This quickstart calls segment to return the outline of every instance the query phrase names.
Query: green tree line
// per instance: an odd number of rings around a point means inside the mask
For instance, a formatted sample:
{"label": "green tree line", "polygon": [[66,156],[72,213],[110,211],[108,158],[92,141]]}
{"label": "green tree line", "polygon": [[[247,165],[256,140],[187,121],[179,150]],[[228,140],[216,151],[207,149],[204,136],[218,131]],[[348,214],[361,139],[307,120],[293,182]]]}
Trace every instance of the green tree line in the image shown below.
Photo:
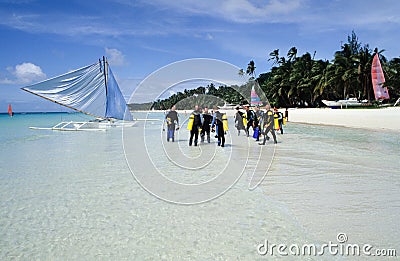
{"label": "green tree line", "polygon": [[374,54],[378,53],[385,76],[386,81],[384,85],[388,87],[389,93],[391,98],[389,102],[394,102],[400,95],[400,58],[395,58],[389,61],[386,58],[383,54],[384,50],[379,50],[376,48],[372,51],[368,44],[362,45],[353,31],[347,42],[342,45],[340,50],[335,52],[334,57],[332,61],[320,60],[315,60],[313,55],[307,52],[301,56],[297,56],[297,48],[293,47],[289,50],[286,56],[280,56],[279,49],[272,51],[269,55],[269,60],[273,61],[274,65],[270,72],[260,74],[257,80],[271,103],[277,106],[284,107],[316,107],[323,106],[321,100],[335,100],[353,97],[361,100],[365,99],[371,101],[374,99],[371,75],[371,66]]}
{"label": "green tree line", "polygon": [[[211,95],[221,99],[212,101],[202,97],[201,104],[195,99],[189,99],[193,102],[184,102],[180,104],[185,107],[180,109],[190,109],[195,103],[206,106],[214,105],[206,103],[217,102],[220,107],[224,102],[236,104],[250,103],[250,90],[256,80],[263,92],[258,92],[262,100],[268,100],[273,106],[282,107],[315,107],[324,106],[321,100],[335,100],[353,97],[362,100],[374,101],[374,96],[371,75],[371,66],[374,54],[378,52],[386,80],[385,84],[388,88],[391,99],[385,102],[395,102],[400,96],[400,58],[393,58],[389,62],[383,54],[385,50],[371,49],[368,44],[362,45],[354,31],[348,37],[347,42],[341,45],[341,49],[335,52],[332,61],[314,59],[315,54],[306,53],[298,57],[297,47],[292,47],[285,56],[281,56],[279,49],[273,50],[266,59],[274,64],[269,72],[261,73],[257,78],[255,73],[256,67],[254,61],[250,61],[245,72],[242,68],[238,73],[242,75],[246,74],[250,76],[249,82],[244,86],[222,86],[216,87],[213,83],[190,90],[185,90],[177,93],[164,100],[157,100],[150,107],[156,109],[167,109],[185,99],[202,95]],[[249,93],[243,97],[241,93]]]}

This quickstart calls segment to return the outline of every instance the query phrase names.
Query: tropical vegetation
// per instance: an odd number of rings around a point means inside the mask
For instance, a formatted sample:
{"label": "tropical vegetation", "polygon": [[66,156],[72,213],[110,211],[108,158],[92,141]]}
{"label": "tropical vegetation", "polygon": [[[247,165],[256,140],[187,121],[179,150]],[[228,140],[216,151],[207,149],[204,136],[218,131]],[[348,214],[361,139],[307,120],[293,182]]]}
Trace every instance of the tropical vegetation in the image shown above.
{"label": "tropical vegetation", "polygon": [[[238,73],[242,75],[247,74],[250,78],[248,86],[221,86],[217,87],[213,84],[195,89],[176,93],[167,99],[155,101],[151,106],[156,109],[166,109],[184,99],[195,95],[208,94],[221,98],[220,104],[223,101],[236,104],[249,102],[249,97],[244,97],[238,93],[238,88],[244,88],[249,91],[253,81],[257,81],[260,87],[271,104],[278,107],[315,107],[324,106],[321,100],[335,100],[353,97],[361,100],[365,99],[370,101],[374,100],[373,88],[371,78],[371,65],[374,54],[378,52],[385,75],[386,83],[391,99],[385,102],[395,102],[400,96],[400,58],[393,58],[389,62],[383,54],[385,50],[371,49],[367,43],[363,45],[353,31],[347,40],[335,54],[332,61],[314,59],[315,51],[312,55],[308,52],[298,57],[297,47],[292,47],[285,56],[280,56],[280,49],[272,50],[267,58],[273,65],[269,72],[261,73],[257,78],[255,71],[256,67],[253,59],[249,62],[245,71],[241,69]],[[185,107],[193,105],[185,104]]]}

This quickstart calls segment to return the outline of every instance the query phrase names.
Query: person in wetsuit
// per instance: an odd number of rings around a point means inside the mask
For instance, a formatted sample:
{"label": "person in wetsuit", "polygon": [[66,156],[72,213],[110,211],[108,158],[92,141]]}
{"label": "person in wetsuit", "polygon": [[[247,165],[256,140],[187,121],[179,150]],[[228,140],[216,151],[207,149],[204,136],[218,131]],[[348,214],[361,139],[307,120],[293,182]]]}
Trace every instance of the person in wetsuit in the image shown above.
{"label": "person in wetsuit", "polygon": [[208,107],[207,106],[204,108],[204,112],[202,115],[203,119],[201,135],[201,142],[204,142],[205,138],[206,134],[207,136],[207,142],[210,143],[210,135],[211,125],[213,117],[208,111]]}
{"label": "person in wetsuit", "polygon": [[274,114],[269,104],[267,104],[266,107],[266,111],[263,115],[262,121],[263,123],[263,132],[264,138],[262,143],[259,143],[259,145],[265,145],[266,141],[269,140],[268,134],[270,131],[273,137],[275,145],[277,142],[276,136],[274,128]]}
{"label": "person in wetsuit", "polygon": [[218,146],[224,147],[225,145],[225,132],[223,127],[223,123],[222,114],[223,113],[219,112],[219,108],[217,106],[213,106],[214,115],[213,116],[212,124],[211,124],[214,131],[216,127],[218,142]]}
{"label": "person in wetsuit", "polygon": [[260,124],[263,113],[258,106],[256,107],[255,108],[255,115],[253,125],[254,132],[255,132],[253,136],[256,140],[257,141],[259,141],[260,136],[261,132],[261,124]]}
{"label": "person in wetsuit", "polygon": [[278,121],[279,129],[282,135],[283,133],[283,113],[277,110],[279,109],[275,108],[274,110],[274,114],[277,115]]}
{"label": "person in wetsuit", "polygon": [[240,135],[240,131],[243,130],[244,130],[246,134],[246,128],[243,123],[243,115],[244,113],[239,110],[239,107],[236,107],[236,111],[237,111],[234,118],[235,118],[235,126],[238,132],[238,136]]}
{"label": "person in wetsuit", "polygon": [[193,117],[194,116],[192,128],[190,131],[189,147],[190,146],[192,146],[193,140],[194,137],[194,146],[197,146],[198,142],[199,129],[202,127],[202,118],[200,106],[196,105],[194,110],[192,113]]}
{"label": "person in wetsuit", "polygon": [[255,114],[253,110],[251,110],[249,105],[244,105],[245,111],[245,115],[247,120],[246,133],[248,138],[249,136],[249,130],[252,126],[254,131],[254,127],[253,125],[255,118]]}
{"label": "person in wetsuit", "polygon": [[[172,142],[174,142],[174,138],[175,130],[178,130],[179,128],[179,119],[178,114],[176,111],[176,107],[177,106],[173,105],[170,110],[166,115],[165,118],[165,122],[167,126],[167,141],[168,143],[171,138]],[[164,131],[165,131],[164,127],[163,130]],[[178,126],[177,127],[177,128],[174,127]]]}

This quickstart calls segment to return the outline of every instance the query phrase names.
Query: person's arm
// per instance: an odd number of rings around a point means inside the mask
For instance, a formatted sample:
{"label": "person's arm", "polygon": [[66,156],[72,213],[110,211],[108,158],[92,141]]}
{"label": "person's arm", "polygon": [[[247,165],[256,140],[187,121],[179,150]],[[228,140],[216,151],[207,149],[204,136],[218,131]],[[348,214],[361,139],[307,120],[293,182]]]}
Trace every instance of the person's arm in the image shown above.
{"label": "person's arm", "polygon": [[214,112],[211,124],[212,129],[215,125],[216,114]]}
{"label": "person's arm", "polygon": [[167,124],[167,120],[168,114],[166,114],[164,119],[163,126],[163,131],[165,131],[165,127]]}

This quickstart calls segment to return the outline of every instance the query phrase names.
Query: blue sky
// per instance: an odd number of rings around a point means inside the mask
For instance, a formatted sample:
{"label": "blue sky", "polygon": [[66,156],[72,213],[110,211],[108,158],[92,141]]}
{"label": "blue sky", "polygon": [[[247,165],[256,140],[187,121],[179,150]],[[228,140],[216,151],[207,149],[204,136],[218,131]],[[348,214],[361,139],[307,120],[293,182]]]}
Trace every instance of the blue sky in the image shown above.
{"label": "blue sky", "polygon": [[268,60],[268,53],[277,48],[283,56],[293,46],[297,47],[299,56],[305,52],[316,53],[315,58],[331,60],[334,54],[354,29],[360,42],[374,48],[385,49],[384,55],[389,59],[400,56],[400,1],[392,0],[331,0],[230,0],[222,1],[201,0],[135,0],[60,1],[20,0],[0,0],[0,33],[1,37],[0,82],[0,112],[6,112],[8,103],[13,104],[14,111],[61,111],[58,106],[20,90],[20,87],[76,69],[95,62],[104,55],[108,58],[123,94],[127,97],[144,78],[161,67],[180,60],[194,58],[207,58],[223,60],[244,69],[250,60],[255,60],[257,73],[269,71],[272,65]]}

